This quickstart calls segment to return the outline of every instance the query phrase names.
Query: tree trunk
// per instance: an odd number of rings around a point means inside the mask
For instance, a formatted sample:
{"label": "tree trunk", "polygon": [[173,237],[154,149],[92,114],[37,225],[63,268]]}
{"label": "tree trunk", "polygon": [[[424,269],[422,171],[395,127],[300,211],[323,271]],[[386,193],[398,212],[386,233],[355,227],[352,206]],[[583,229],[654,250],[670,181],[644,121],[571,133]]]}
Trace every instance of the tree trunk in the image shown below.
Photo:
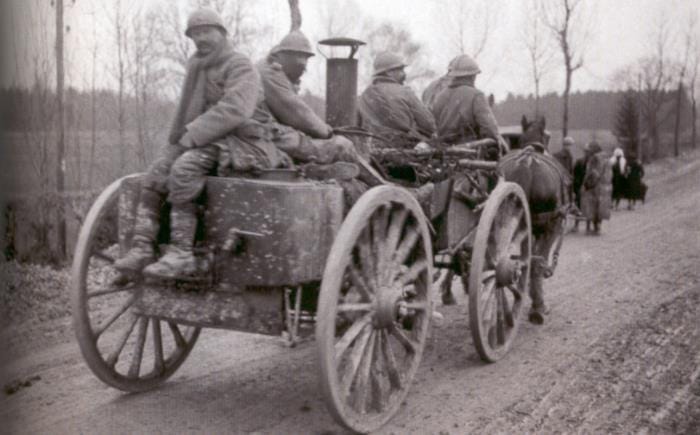
{"label": "tree trunk", "polygon": [[302,18],[299,7],[299,0],[288,0],[291,16],[291,31],[300,29],[302,22]]}
{"label": "tree trunk", "polygon": [[60,259],[66,258],[66,226],[63,203],[63,197],[65,178],[65,125],[64,102],[64,57],[63,53],[64,45],[63,35],[64,21],[64,13],[63,0],[56,0],[56,63],[57,85],[56,95],[57,97],[58,121],[58,135],[56,169],[56,174],[57,202],[56,206],[57,220],[57,235],[58,251]]}
{"label": "tree trunk", "polygon": [[673,142],[674,150],[674,157],[679,157],[679,132],[680,128],[681,108],[682,92],[683,88],[682,81],[682,75],[678,85],[676,102],[675,115],[674,138],[674,144]]}
{"label": "tree trunk", "polygon": [[572,71],[567,67],[566,76],[566,81],[564,93],[563,98],[563,110],[562,131],[563,137],[568,136],[569,98],[570,91],[571,85],[571,79]]}

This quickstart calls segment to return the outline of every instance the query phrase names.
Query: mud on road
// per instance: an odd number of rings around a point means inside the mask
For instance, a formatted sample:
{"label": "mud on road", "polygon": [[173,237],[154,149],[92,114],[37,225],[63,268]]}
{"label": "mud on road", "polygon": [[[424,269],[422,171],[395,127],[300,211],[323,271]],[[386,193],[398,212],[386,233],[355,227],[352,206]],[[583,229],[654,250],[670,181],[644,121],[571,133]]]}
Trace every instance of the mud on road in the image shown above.
{"label": "mud on road", "polygon": [[[633,211],[619,210],[604,224],[600,237],[573,232],[566,237],[555,276],[545,282],[546,297],[552,311],[543,327],[524,323],[509,355],[494,365],[481,363],[470,338],[466,305],[439,308],[446,320],[435,326],[419,372],[401,411],[379,433],[509,433],[606,432],[691,433],[700,427],[700,223],[700,160],[668,166],[665,172],[651,168],[649,202]],[[176,375],[156,391],[139,394],[124,394],[101,384],[85,366],[72,335],[69,318],[59,318],[10,327],[1,333],[7,352],[0,357],[2,386],[18,381],[19,389],[0,398],[0,432],[17,433],[343,433],[326,412],[317,383],[316,355],[313,341],[291,350],[283,347],[278,339],[225,331],[206,330],[187,361]]]}

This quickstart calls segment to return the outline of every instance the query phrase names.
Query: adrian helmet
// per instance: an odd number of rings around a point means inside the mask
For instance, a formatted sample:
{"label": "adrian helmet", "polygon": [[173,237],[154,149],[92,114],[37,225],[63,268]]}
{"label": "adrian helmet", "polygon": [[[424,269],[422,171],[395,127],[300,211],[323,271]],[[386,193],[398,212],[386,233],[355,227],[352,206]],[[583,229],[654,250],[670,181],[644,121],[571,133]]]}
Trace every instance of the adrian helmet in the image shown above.
{"label": "adrian helmet", "polygon": [[464,54],[454,58],[452,62],[450,62],[450,70],[448,75],[454,77],[469,76],[479,74],[481,71],[476,61],[469,55]]}
{"label": "adrian helmet", "polygon": [[374,75],[378,75],[391,70],[407,66],[403,61],[400,56],[392,52],[384,51],[377,54],[374,60],[373,67],[374,71]]}
{"label": "adrian helmet", "polygon": [[213,26],[218,28],[226,34],[227,32],[221,17],[216,11],[210,8],[201,8],[192,12],[188,18],[187,25],[185,32],[186,36],[190,37],[190,33],[193,28],[203,26]]}
{"label": "adrian helmet", "polygon": [[310,56],[314,56],[314,52],[312,50],[311,44],[308,38],[299,30],[293,30],[282,39],[279,44],[272,49],[272,54],[284,51],[288,51],[302,53]]}

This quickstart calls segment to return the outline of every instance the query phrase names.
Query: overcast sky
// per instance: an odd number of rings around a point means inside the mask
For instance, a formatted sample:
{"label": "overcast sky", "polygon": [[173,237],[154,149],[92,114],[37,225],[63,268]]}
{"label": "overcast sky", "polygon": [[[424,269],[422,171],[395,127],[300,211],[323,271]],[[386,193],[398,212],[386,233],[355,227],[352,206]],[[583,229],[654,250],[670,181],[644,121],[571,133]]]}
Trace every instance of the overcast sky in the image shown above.
{"label": "overcast sky", "polygon": [[[699,0],[584,0],[585,14],[592,25],[583,68],[574,75],[574,90],[607,89],[611,87],[610,78],[613,72],[651,50],[651,35],[660,16],[667,15],[676,28],[680,28],[690,14],[698,15]],[[489,44],[479,58],[482,72],[476,84],[501,100],[508,93],[528,94],[533,88],[521,36],[527,0],[502,0],[496,7],[497,17],[491,31]],[[445,12],[449,0],[354,0],[360,15],[352,21],[372,20],[376,23],[386,20],[404,27],[423,45],[432,69],[441,74],[450,58],[458,54],[449,42]],[[38,25],[50,30],[53,25],[52,11],[28,10],[33,3],[48,4],[47,0],[1,0],[12,7],[0,16],[0,32],[9,62],[3,59],[3,84],[26,82],[33,73],[12,60],[20,58],[20,63],[27,64],[35,53],[43,53],[50,58],[53,48],[53,36],[43,37],[36,30]],[[67,37],[68,83],[83,88],[90,73],[90,48],[95,39],[110,41],[105,9],[116,0],[77,0],[66,12],[66,23],[72,27]],[[272,30],[267,36],[270,45],[284,35],[290,26],[287,0],[253,0],[254,15],[258,22],[272,24]],[[329,8],[335,12],[346,0],[300,0],[303,19],[302,30],[314,40],[327,36],[323,22]],[[316,93],[322,93],[324,69],[321,55],[313,58],[302,86]],[[562,61],[558,61],[543,83],[543,91],[561,91],[563,87]],[[103,69],[113,55],[104,42],[99,68]],[[149,8],[162,4],[164,0],[140,0],[137,7]],[[111,86],[109,74],[97,72],[102,86]],[[358,29],[348,35],[363,39]],[[366,58],[369,53],[366,49],[359,54]],[[463,0],[466,5],[482,3]],[[270,47],[261,47],[261,53]],[[675,46],[681,47],[678,39]]]}

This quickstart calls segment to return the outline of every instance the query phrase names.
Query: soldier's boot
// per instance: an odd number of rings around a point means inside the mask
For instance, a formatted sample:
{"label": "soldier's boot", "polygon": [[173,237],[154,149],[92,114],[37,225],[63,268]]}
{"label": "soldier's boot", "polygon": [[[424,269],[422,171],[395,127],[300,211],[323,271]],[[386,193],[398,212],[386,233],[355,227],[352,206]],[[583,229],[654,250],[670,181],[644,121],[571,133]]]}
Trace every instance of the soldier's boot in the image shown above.
{"label": "soldier's boot", "polygon": [[538,260],[533,259],[532,270],[529,293],[532,303],[528,318],[530,322],[540,325],[544,323],[545,315],[549,313],[549,310],[544,303],[543,290],[543,274],[540,268],[542,266]]}
{"label": "soldier's boot", "polygon": [[137,208],[131,249],[121,258],[115,261],[114,266],[117,270],[127,273],[138,273],[146,266],[154,262],[155,258],[154,246],[156,237],[159,229],[159,213],[161,201],[161,197],[159,193],[145,188],[141,192],[141,196],[139,204]]}
{"label": "soldier's boot", "polygon": [[196,204],[192,203],[185,204],[173,204],[171,212],[171,243],[166,253],[159,261],[148,266],[142,272],[148,276],[165,279],[182,279],[193,278],[199,270],[197,260],[193,252],[194,239],[197,223]]}

